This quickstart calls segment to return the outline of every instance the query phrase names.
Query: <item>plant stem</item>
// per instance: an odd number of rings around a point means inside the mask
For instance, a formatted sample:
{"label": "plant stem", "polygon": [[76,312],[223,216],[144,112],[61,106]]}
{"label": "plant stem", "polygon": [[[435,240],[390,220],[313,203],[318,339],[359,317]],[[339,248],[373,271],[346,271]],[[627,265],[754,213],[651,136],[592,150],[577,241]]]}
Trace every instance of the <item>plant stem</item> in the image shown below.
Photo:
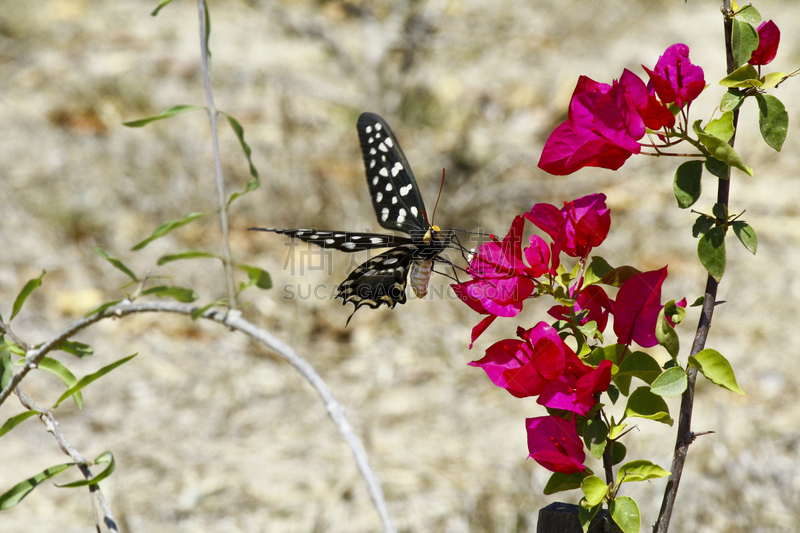
{"label": "plant stem", "polygon": [[198,7],[202,71],[205,89],[211,132],[215,172],[215,178],[218,197],[220,222],[221,226],[222,254],[227,285],[228,303],[230,309],[237,309],[236,293],[228,231],[228,206],[225,195],[225,187],[219,145],[217,119],[217,111],[214,104],[209,72],[207,38],[209,30],[207,26],[207,8],[204,0],[198,0]]}
{"label": "plant stem", "polygon": [[[691,430],[691,424],[697,369],[691,366],[688,371],[688,386],[682,396],[676,442],[670,476],[665,491],[660,512],[653,529],[654,533],[667,533],[689,446],[694,441],[695,435]],[[690,353],[693,357],[704,348],[711,323],[716,302],[718,282],[708,274],[703,305],[697,329]],[[733,19],[727,16],[731,11],[730,0],[723,0],[725,42],[728,75],[735,70],[732,47],[732,39]],[[718,179],[717,202],[728,207],[731,166],[727,168],[727,179]],[[733,112],[734,133],[738,125],[738,109]],[[729,141],[729,146],[734,147],[735,133]]]}

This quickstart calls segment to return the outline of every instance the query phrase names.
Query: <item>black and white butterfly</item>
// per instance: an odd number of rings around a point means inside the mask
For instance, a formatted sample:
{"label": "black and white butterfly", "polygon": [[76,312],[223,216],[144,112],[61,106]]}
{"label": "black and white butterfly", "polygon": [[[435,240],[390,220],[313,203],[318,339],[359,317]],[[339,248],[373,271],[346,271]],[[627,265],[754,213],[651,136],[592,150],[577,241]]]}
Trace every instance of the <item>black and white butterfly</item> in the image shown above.
{"label": "black and white butterfly", "polygon": [[362,113],[357,122],[357,127],[371,199],[379,224],[384,228],[407,233],[409,237],[384,234],[300,229],[248,228],[252,230],[273,232],[295,237],[322,247],[348,252],[391,247],[388,251],[373,257],[356,268],[338,288],[337,298],[354,303],[355,307],[347,322],[360,307],[365,305],[374,309],[384,304],[391,308],[406,302],[405,288],[410,274],[412,287],[417,297],[422,299],[427,293],[433,263],[451,243],[453,232],[442,232],[440,228],[429,223],[423,200],[411,169],[394,135],[385,120],[373,113]]}

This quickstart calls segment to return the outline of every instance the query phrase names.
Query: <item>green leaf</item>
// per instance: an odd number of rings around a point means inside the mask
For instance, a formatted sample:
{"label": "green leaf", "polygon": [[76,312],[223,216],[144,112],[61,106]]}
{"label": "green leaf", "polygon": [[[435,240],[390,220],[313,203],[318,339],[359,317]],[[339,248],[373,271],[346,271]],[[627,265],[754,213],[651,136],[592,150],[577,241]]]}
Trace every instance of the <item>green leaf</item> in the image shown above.
{"label": "green leaf", "polygon": [[582,432],[584,441],[591,454],[600,460],[607,445],[608,427],[602,420],[587,419],[585,427]]}
{"label": "green leaf", "polygon": [[742,17],[744,20],[753,24],[756,24],[762,20],[760,13],[752,5],[748,5],[738,11],[737,15]]}
{"label": "green leaf", "polygon": [[56,345],[54,349],[63,351],[71,354],[83,359],[93,355],[93,348],[89,345],[76,341],[64,340]]}
{"label": "green leaf", "polygon": [[639,351],[635,351],[626,356],[620,365],[616,376],[629,376],[636,377],[649,384],[653,382],[662,372],[661,367],[657,361],[647,353]]}
{"label": "green leaf", "polygon": [[636,460],[627,463],[618,469],[616,481],[617,485],[626,482],[633,482],[644,481],[669,476],[670,472],[647,460]]}
{"label": "green leaf", "polygon": [[733,21],[732,43],[734,63],[735,66],[743,65],[749,61],[754,51],[758,48],[759,40],[758,34],[756,30],[752,25],[745,21],[739,20],[734,18]]}
{"label": "green leaf", "polygon": [[745,64],[724,78],[719,82],[722,86],[730,88],[736,88],[749,89],[753,87],[760,87],[762,84],[759,78],[758,73],[755,67],[749,64]]}
{"label": "green leaf", "polygon": [[712,208],[712,213],[715,218],[720,221],[727,221],[729,217],[728,208],[724,203],[715,203]]}
{"label": "green leaf", "polygon": [[747,223],[740,221],[733,221],[732,227],[735,234],[740,241],[748,251],[755,255],[757,250],[757,237],[753,228]]}
{"label": "green leaf", "polygon": [[588,527],[593,519],[602,508],[602,504],[598,504],[594,506],[590,506],[586,500],[582,499],[579,506],[579,511],[578,515],[581,526],[584,532],[588,531]]}
{"label": "green leaf", "polygon": [[158,296],[159,298],[168,297],[172,298],[180,302],[189,303],[196,301],[199,297],[199,296],[194,290],[177,287],[163,286],[156,286],[142,291],[141,295],[150,295],[152,294]]}
{"label": "green leaf", "polygon": [[136,275],[120,260],[116,258],[110,257],[102,248],[98,247],[92,247],[91,249],[99,256],[110,263],[113,266],[124,273],[128,276],[135,282],[139,281]]}
{"label": "green leaf", "polygon": [[586,474],[581,474],[579,471],[572,474],[566,474],[555,472],[549,479],[543,491],[544,495],[550,495],[558,492],[580,488],[582,480]]}
{"label": "green leaf", "polygon": [[703,161],[689,161],[680,165],[676,171],[673,183],[673,189],[679,208],[685,209],[693,205],[699,198],[702,190],[701,183],[703,165]]}
{"label": "green leaf", "polygon": [[[63,381],[68,389],[76,384],[78,381],[72,372],[58,360],[48,357],[44,357],[38,364],[39,368],[57,377]],[[83,402],[82,393],[79,391],[72,395],[76,405],[79,410],[82,410]]]}
{"label": "green leaf", "polygon": [[25,302],[32,292],[42,284],[42,277],[46,274],[46,270],[42,270],[41,275],[37,278],[32,279],[27,282],[14,301],[12,314],[9,320],[10,323],[19,312],[22,308]]}
{"label": "green leaf", "polygon": [[175,254],[171,254],[160,257],[156,263],[160,266],[175,261],[188,259],[203,258],[208,258],[221,259],[221,257],[215,254],[208,252],[197,250],[189,250]]}
{"label": "green leaf", "polygon": [[692,235],[696,238],[706,233],[713,227],[715,223],[714,219],[708,216],[700,214],[693,225],[692,230]]}
{"label": "green leaf", "polygon": [[761,90],[768,90],[773,88],[777,86],[786,76],[786,72],[772,72],[764,75],[761,79],[762,85]]}
{"label": "green leaf", "polygon": [[[612,441],[611,461],[612,465],[615,465],[621,463],[627,455],[627,450],[625,446],[620,442]],[[623,424],[620,426],[614,426],[623,428],[627,425]]]}
{"label": "green leaf", "polygon": [[699,120],[694,123],[695,133],[700,141],[708,150],[710,155],[714,158],[742,171],[753,177],[753,170],[744,164],[740,157],[730,145],[725,140],[700,130],[699,125]]}
{"label": "green leaf", "polygon": [[672,358],[676,358],[680,348],[678,335],[668,321],[665,312],[666,306],[661,309],[658,315],[655,333],[658,344],[664,347]]}
{"label": "green leaf", "polygon": [[789,117],[782,102],[774,96],[758,94],[756,98],[758,102],[759,112],[759,125],[762,137],[767,144],[776,151],[780,152],[787,135]]}
{"label": "green leaf", "polygon": [[729,111],[724,113],[720,118],[710,121],[704,129],[705,132],[723,140],[727,143],[731,138],[735,131],[733,124],[733,113]]}
{"label": "green leaf", "polygon": [[620,287],[627,280],[636,275],[642,272],[633,267],[629,266],[622,266],[613,269],[604,275],[600,281],[601,283],[616,287]]}
{"label": "green leaf", "polygon": [[115,462],[113,454],[108,451],[106,451],[95,459],[93,463],[96,464],[103,464],[107,463],[108,465],[104,470],[94,476],[90,479],[85,479],[61,485],[56,484],[57,487],[62,488],[71,488],[97,484],[111,475],[115,469]]}
{"label": "green leaf", "polygon": [[595,506],[601,503],[608,492],[609,488],[607,484],[597,476],[591,475],[585,478],[584,478],[581,484],[581,488],[586,498],[588,505]]}
{"label": "green leaf", "polygon": [[161,0],[161,1],[157,7],[152,13],[151,11],[151,16],[157,16],[161,9],[162,9],[167,5],[173,1],[171,0]]}
{"label": "green leaf", "polygon": [[654,394],[650,391],[650,387],[638,387],[631,395],[626,406],[625,413],[625,417],[637,417],[654,420],[671,426],[673,422],[669,415],[668,407],[665,401],[661,397]]}
{"label": "green leaf", "polygon": [[134,358],[138,353],[134,354],[121,359],[109,365],[103,367],[97,371],[82,378],[74,385],[68,388],[59,398],[53,407],[54,409],[58,407],[60,403],[77,392],[81,390],[93,382]]}
{"label": "green leaf", "polygon": [[708,157],[706,160],[705,165],[706,170],[711,174],[721,179],[728,179],[728,174],[729,168],[727,164],[712,157]]}
{"label": "green leaf", "polygon": [[664,397],[673,397],[681,395],[686,389],[688,384],[687,376],[684,370],[679,367],[673,367],[663,372],[652,384],[651,389],[654,394]]}
{"label": "green leaf", "polygon": [[3,425],[0,429],[0,437],[5,435],[18,425],[24,421],[34,416],[43,414],[39,411],[33,410],[29,410],[14,416],[8,419]]}
{"label": "green leaf", "polygon": [[612,403],[613,404],[615,404],[620,395],[620,393],[619,389],[612,384],[609,387],[606,392],[608,396]]}
{"label": "green leaf", "polygon": [[172,117],[181,114],[193,111],[205,109],[204,107],[192,105],[177,105],[165,109],[156,115],[136,120],[122,123],[124,126],[131,127],[142,127],[152,122]]}
{"label": "green leaf", "polygon": [[665,315],[676,326],[681,324],[686,315],[686,311],[684,307],[678,306],[674,300],[671,300],[665,304],[664,309]]}
{"label": "green leaf", "polygon": [[700,296],[688,307],[702,307],[704,303],[705,297],[706,296]]}
{"label": "green leaf", "polygon": [[584,286],[598,283],[606,275],[614,269],[604,258],[597,256],[593,256],[584,274]]}
{"label": "green leaf", "polygon": [[215,212],[216,211],[203,211],[201,212],[193,212],[181,219],[168,221],[159,226],[150,236],[133,247],[132,250],[135,251],[142,249],[151,242],[195,220],[206,216]]}
{"label": "green leaf", "polygon": [[697,253],[701,263],[716,281],[720,281],[724,274],[726,263],[725,231],[723,227],[717,226],[705,233],[700,239],[698,243]]}
{"label": "green leaf", "polygon": [[745,97],[745,92],[731,88],[723,95],[720,106],[720,111],[725,112],[734,111],[739,108],[744,101]]}
{"label": "green leaf", "polygon": [[13,365],[11,359],[11,350],[9,346],[4,346],[0,351],[0,390],[4,390],[8,384],[13,378]]}
{"label": "green leaf", "polygon": [[6,510],[16,505],[30,493],[36,486],[62,472],[76,463],[67,463],[51,467],[36,475],[18,484],[2,495],[0,495],[0,510]]}
{"label": "green leaf", "polygon": [[715,350],[706,348],[693,357],[689,357],[689,365],[695,367],[708,379],[712,382],[735,393],[743,395],[745,394],[738,385],[732,367],[725,357]]}
{"label": "green leaf", "polygon": [[191,313],[191,318],[194,322],[198,319],[209,309],[216,306],[221,306],[228,305],[227,300],[223,299],[222,300],[218,300],[206,305],[205,306],[193,309]]}
{"label": "green leaf", "polygon": [[269,289],[273,287],[270,274],[261,268],[240,264],[236,264],[237,268],[247,273],[249,280],[247,284],[241,283],[239,290],[240,292],[246,288],[254,285],[262,289]]}
{"label": "green leaf", "polygon": [[251,159],[251,147],[244,141],[244,130],[239,121],[227,113],[222,113],[227,119],[237,137],[248,161],[250,173],[254,178],[258,179],[258,172]]}
{"label": "green leaf", "polygon": [[94,314],[102,313],[107,309],[116,305],[120,303],[123,300],[116,300],[112,301],[106,302],[95,307],[88,312],[85,316],[88,317]]}
{"label": "green leaf", "polygon": [[241,196],[259,188],[260,186],[260,182],[257,178],[249,181],[243,191],[234,192],[229,198],[227,203],[230,207],[231,203]]}
{"label": "green leaf", "polygon": [[628,496],[619,496],[609,504],[609,511],[613,520],[622,531],[624,533],[639,533],[641,525],[641,519],[639,509],[634,499]]}

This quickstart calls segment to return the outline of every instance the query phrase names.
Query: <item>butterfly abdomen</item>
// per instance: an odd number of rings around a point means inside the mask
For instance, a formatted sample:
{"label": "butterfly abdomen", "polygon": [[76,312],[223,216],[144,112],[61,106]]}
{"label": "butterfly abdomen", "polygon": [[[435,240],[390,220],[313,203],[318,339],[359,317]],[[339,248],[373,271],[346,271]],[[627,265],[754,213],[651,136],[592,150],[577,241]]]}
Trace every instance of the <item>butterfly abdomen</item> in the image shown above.
{"label": "butterfly abdomen", "polygon": [[431,277],[432,265],[432,260],[415,260],[412,264],[410,275],[411,286],[417,298],[422,299],[427,295],[429,282]]}

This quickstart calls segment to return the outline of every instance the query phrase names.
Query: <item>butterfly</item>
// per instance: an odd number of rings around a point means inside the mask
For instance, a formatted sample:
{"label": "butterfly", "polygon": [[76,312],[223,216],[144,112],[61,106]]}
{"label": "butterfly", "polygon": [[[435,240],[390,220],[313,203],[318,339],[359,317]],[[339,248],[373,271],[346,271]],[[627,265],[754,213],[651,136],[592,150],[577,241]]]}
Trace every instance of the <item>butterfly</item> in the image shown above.
{"label": "butterfly", "polygon": [[352,302],[355,307],[346,324],[361,306],[367,306],[374,309],[384,304],[391,308],[406,302],[406,288],[408,278],[417,297],[422,298],[426,295],[434,261],[450,262],[438,256],[451,245],[453,231],[444,232],[437,226],[429,224],[423,200],[410,166],[392,131],[384,119],[373,113],[363,113],[358,118],[357,127],[371,200],[378,222],[383,228],[406,233],[408,237],[386,234],[306,229],[248,228],[252,230],[272,232],[286,235],[326,248],[347,252],[384,248],[392,248],[366,261],[351,272],[338,288],[337,297],[345,304]]}

